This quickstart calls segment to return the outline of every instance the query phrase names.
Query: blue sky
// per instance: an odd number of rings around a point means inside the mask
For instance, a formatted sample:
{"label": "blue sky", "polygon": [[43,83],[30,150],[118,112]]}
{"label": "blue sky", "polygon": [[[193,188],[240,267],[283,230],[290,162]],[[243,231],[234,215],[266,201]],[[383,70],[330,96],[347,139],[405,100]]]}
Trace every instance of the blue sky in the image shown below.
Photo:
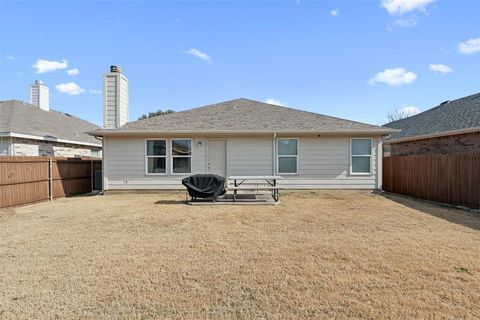
{"label": "blue sky", "polygon": [[375,1],[325,1],[317,2],[295,1],[164,2],[144,1],[0,1],[0,100],[15,99],[28,101],[28,86],[36,79],[43,80],[50,87],[52,108],[73,114],[98,124],[102,122],[102,76],[112,64],[119,64],[129,79],[130,91],[130,120],[136,120],[141,114],[158,108],[180,110],[241,97],[262,101],[270,99],[295,108],[376,124],[384,123],[386,112],[411,106],[425,111],[443,101],[480,92],[480,1],[379,0]]}

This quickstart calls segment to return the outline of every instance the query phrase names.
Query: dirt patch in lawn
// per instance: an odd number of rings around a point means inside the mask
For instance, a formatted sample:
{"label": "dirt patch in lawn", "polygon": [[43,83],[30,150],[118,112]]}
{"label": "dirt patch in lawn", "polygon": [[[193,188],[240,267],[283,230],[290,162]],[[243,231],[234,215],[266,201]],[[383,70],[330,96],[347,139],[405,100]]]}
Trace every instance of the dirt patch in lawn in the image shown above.
{"label": "dirt patch in lawn", "polygon": [[189,319],[210,318],[221,319],[282,318],[286,319],[329,318],[480,318],[480,216],[466,212],[402,198],[389,198],[364,192],[292,192],[283,196],[279,206],[188,206],[183,204],[184,194],[115,195],[71,198],[16,209],[0,210],[0,318],[168,318]]}

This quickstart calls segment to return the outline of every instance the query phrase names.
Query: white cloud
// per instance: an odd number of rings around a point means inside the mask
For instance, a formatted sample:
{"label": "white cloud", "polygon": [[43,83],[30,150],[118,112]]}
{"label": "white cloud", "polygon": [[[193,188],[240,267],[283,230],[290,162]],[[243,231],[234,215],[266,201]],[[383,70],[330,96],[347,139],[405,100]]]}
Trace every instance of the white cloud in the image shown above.
{"label": "white cloud", "polygon": [[453,69],[450,67],[446,65],[440,64],[430,64],[429,67],[433,72],[445,74],[453,72]]}
{"label": "white cloud", "polygon": [[12,60],[15,60],[15,57],[11,54],[7,54],[9,55],[5,56],[6,59],[14,61]]}
{"label": "white cloud", "polygon": [[331,16],[336,17],[339,15],[339,10],[331,10],[330,13]]}
{"label": "white cloud", "polygon": [[58,85],[55,87],[59,92],[64,93],[70,95],[78,95],[86,91],[77,84],[73,82],[68,82],[70,83],[62,83]]}
{"label": "white cloud", "polygon": [[92,94],[101,94],[102,92],[102,90],[93,89],[89,89],[89,92]]}
{"label": "white cloud", "polygon": [[381,0],[381,6],[385,8],[391,15],[401,15],[416,10],[425,11],[426,6],[437,0]]}
{"label": "white cloud", "polygon": [[77,75],[79,74],[79,70],[76,68],[72,68],[74,69],[69,69],[66,71],[68,75]]}
{"label": "white cloud", "polygon": [[399,112],[406,115],[407,116],[411,116],[420,113],[420,111],[417,107],[413,106],[407,106],[400,109],[399,108]]}
{"label": "white cloud", "polygon": [[185,53],[193,55],[197,57],[206,62],[211,64],[212,62],[212,61],[211,57],[207,54],[196,49],[192,49],[194,48],[187,50],[186,49]]}
{"label": "white cloud", "polygon": [[414,18],[409,18],[405,19],[396,19],[392,24],[392,26],[396,27],[411,28],[412,28],[418,24],[417,20]]}
{"label": "white cloud", "polygon": [[287,104],[283,103],[280,101],[276,99],[272,98],[268,98],[265,102],[266,103],[274,105],[283,106],[288,106]]}
{"label": "white cloud", "polygon": [[410,84],[414,82],[417,78],[416,74],[407,70],[403,68],[395,68],[391,69],[386,69],[382,72],[378,73],[367,82],[373,85],[377,83],[385,83],[391,86],[400,86],[406,84]]}
{"label": "white cloud", "polygon": [[458,50],[463,54],[470,55],[475,53],[480,52],[480,38],[472,39],[474,38],[461,42],[458,46]]}
{"label": "white cloud", "polygon": [[42,59],[38,59],[34,65],[32,67],[36,69],[36,73],[39,74],[48,72],[52,72],[58,70],[66,69],[68,66],[68,61],[64,59],[61,61],[50,61]]}

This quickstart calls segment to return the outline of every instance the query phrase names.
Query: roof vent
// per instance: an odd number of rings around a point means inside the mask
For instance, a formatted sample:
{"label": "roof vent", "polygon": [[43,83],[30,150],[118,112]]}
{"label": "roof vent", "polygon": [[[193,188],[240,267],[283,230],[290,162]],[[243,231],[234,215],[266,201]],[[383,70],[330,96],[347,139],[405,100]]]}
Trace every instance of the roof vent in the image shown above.
{"label": "roof vent", "polygon": [[113,73],[121,73],[121,68],[119,66],[115,65],[111,65],[110,68],[110,72]]}
{"label": "roof vent", "polygon": [[446,104],[450,102],[450,100],[447,100],[439,104],[442,105]]}

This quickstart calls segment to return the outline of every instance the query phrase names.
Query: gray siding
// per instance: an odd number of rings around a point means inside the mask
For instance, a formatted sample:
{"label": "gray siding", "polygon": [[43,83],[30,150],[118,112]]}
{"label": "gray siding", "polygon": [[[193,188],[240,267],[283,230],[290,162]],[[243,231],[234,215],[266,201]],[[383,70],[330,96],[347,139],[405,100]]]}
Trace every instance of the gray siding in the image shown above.
{"label": "gray siding", "polygon": [[[183,188],[180,181],[184,176],[170,174],[171,170],[170,148],[169,147],[170,141],[168,137],[160,137],[167,139],[167,156],[166,161],[167,171],[167,175],[147,175],[145,165],[145,137],[135,137],[131,138],[123,137],[107,137],[104,142],[104,148],[103,152],[105,164],[105,190],[118,189],[176,189]],[[192,145],[192,173],[205,173],[205,138],[194,138]]]}
{"label": "gray siding", "polygon": [[350,137],[302,137],[299,141],[298,175],[285,175],[281,184],[288,188],[297,189],[321,188],[324,189],[372,189],[376,188],[376,167],[377,159],[376,154],[378,139],[373,139],[372,144],[372,175],[350,175]]}
{"label": "gray siding", "polygon": [[273,137],[247,137],[245,138],[233,138],[227,139],[227,175],[273,175]]}
{"label": "gray siding", "polygon": [[128,121],[128,81],[126,77],[119,73],[110,73],[104,75],[104,128],[113,128],[120,127]]}
{"label": "gray siding", "polygon": [[[299,138],[299,171],[297,175],[284,175],[284,179],[279,183],[290,189],[377,189],[377,163],[379,138],[374,138],[372,145],[372,175],[353,176],[349,174],[350,160],[350,137],[322,137],[311,136]],[[145,137],[107,137],[104,146],[105,176],[105,190],[122,189],[183,189],[180,180],[185,176],[177,175],[145,175]],[[274,151],[272,135],[263,137],[233,137],[227,138],[227,175],[274,175]],[[209,137],[195,137],[192,143],[192,174],[205,173],[206,167],[206,141]],[[171,171],[171,160],[168,154],[167,159],[167,172]],[[170,137],[160,137],[169,139]]]}
{"label": "gray siding", "polygon": [[120,87],[119,108],[118,113],[119,111],[119,125],[122,125],[128,122],[128,82],[125,78],[121,76],[119,79]]}
{"label": "gray siding", "polygon": [[114,76],[105,76],[105,86],[104,90],[105,94],[104,101],[105,105],[104,116],[104,127],[114,128],[116,124],[116,109],[117,103],[116,99],[117,95],[117,78]]}

